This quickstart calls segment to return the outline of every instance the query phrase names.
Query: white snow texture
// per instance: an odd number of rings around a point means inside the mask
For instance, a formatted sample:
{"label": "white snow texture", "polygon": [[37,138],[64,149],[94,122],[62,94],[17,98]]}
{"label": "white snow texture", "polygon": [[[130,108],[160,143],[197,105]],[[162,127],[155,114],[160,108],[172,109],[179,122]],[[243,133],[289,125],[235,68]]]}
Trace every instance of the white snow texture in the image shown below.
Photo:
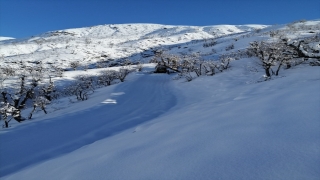
{"label": "white snow texture", "polygon": [[[48,105],[48,115],[39,112],[35,113],[34,118],[20,123],[10,122],[10,128],[0,129],[0,180],[86,180],[90,179],[129,180],[199,179],[280,180],[299,179],[312,180],[320,179],[320,67],[304,64],[282,71],[280,76],[268,81],[260,81],[265,73],[254,58],[244,58],[231,62],[231,68],[213,76],[201,76],[188,83],[184,79],[174,80],[175,74],[155,74],[149,73],[155,64],[145,64],[142,72],[132,72],[124,82],[98,89],[87,101],[70,103],[68,97]],[[233,26],[227,25],[201,27],[173,26],[150,24],[126,24],[122,25],[107,25],[51,32],[25,39],[7,39],[0,42],[0,54],[4,56],[1,64],[12,62],[18,58],[30,61],[42,60],[45,65],[49,62],[57,64],[66,69],[71,61],[78,61],[92,65],[101,59],[101,53],[114,61],[127,57],[148,62],[149,57],[141,58],[153,50],[168,48],[169,53],[177,54],[200,52],[205,58],[225,53],[225,47],[234,42],[234,51],[245,49],[254,40],[268,39],[264,32],[287,29],[285,25],[276,26],[254,25]],[[62,78],[54,78],[57,85],[61,86],[78,74],[95,74],[97,69],[67,71]],[[210,38],[216,38],[215,52],[202,46],[204,42],[211,42]],[[287,34],[292,37],[309,35],[307,31]],[[319,26],[320,21],[307,21],[306,25]],[[252,66],[257,69],[251,71]]]}

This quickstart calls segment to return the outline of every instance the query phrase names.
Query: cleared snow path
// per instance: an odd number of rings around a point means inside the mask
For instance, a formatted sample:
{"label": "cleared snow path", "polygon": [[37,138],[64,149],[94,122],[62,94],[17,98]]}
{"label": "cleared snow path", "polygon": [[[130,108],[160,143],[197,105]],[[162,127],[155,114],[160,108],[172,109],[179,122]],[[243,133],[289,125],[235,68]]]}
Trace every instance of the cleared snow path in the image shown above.
{"label": "cleared snow path", "polygon": [[18,171],[26,167],[70,152],[101,139],[108,137],[127,129],[130,128],[159,116],[168,110],[176,104],[176,100],[173,93],[170,90],[170,84],[172,81],[168,75],[139,75],[138,73],[136,80],[119,84],[107,100],[101,99],[101,103],[89,109],[64,116],[49,119],[32,124],[30,124],[26,127],[17,128],[5,133],[1,134],[0,159],[1,164],[0,168],[0,176],[4,176]]}

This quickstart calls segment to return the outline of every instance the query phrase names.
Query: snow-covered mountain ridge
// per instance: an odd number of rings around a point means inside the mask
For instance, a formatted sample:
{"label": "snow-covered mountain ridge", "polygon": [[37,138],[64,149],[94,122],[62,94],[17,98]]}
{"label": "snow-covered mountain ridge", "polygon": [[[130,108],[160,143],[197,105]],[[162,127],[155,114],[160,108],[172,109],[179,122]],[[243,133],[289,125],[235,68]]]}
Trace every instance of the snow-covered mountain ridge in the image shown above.
{"label": "snow-covered mountain ridge", "polygon": [[[113,65],[124,61],[127,57],[132,61],[148,62],[156,50],[160,49],[172,54],[185,54],[200,53],[201,56],[206,56],[211,59],[217,54],[224,54],[227,46],[234,45],[236,50],[246,48],[250,42],[256,39],[269,39],[273,32],[280,35],[297,37],[297,34],[308,36],[318,32],[319,26],[319,21],[307,21],[305,22],[271,26],[267,25],[228,25],[202,26],[179,26],[152,24],[118,24],[104,25],[82,28],[61,30],[49,32],[28,38],[20,39],[15,39],[0,41],[0,55],[2,64],[17,67],[17,62],[23,60],[26,64],[31,66],[35,63],[40,62],[46,67],[50,67],[53,64],[62,68],[66,68],[70,67],[70,62],[80,62],[82,66],[87,66],[90,68],[95,68],[97,62],[106,62]],[[303,26],[303,29],[296,28],[296,26]],[[209,44],[214,41],[218,45]],[[203,48],[207,42],[207,48]]]}
{"label": "snow-covered mountain ridge", "polygon": [[11,37],[0,37],[0,41],[9,40],[15,39]]}
{"label": "snow-covered mountain ridge", "polygon": [[123,24],[119,25],[103,25],[84,28],[60,30],[46,33],[29,38],[4,41],[0,42],[0,55],[6,58],[1,60],[10,65],[15,65],[11,62],[17,62],[21,58],[28,62],[42,61],[44,65],[51,64],[55,64],[65,68],[69,65],[64,61],[79,61],[84,64],[93,64],[100,60],[106,60],[111,61],[132,56],[133,61],[143,60],[144,54],[148,54],[150,50],[162,48],[164,46],[177,45],[182,46],[193,41],[211,39],[223,36],[241,33],[247,33],[267,27],[266,25],[223,25],[199,27],[195,26],[175,26],[152,24]]}

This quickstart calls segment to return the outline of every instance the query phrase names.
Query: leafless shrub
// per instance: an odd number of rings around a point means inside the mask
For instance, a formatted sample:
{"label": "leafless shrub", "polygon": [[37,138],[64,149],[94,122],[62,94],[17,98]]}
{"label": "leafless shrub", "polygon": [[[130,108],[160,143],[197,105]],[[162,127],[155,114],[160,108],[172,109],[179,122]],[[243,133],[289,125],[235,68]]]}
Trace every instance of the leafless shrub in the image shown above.
{"label": "leafless shrub", "polygon": [[98,78],[98,83],[102,85],[107,86],[111,85],[112,82],[116,79],[117,79],[117,71],[111,70],[104,70]]}
{"label": "leafless shrub", "polygon": [[83,101],[88,99],[88,96],[94,92],[94,87],[93,78],[88,76],[83,75],[76,77],[76,81],[67,87],[65,89],[65,94],[70,95],[75,95],[77,99]]}
{"label": "leafless shrub", "polygon": [[186,69],[183,69],[179,74],[178,72],[178,76],[181,78],[182,77],[186,79],[188,83],[189,82],[191,81],[196,77],[193,76],[191,72]]}
{"label": "leafless shrub", "polygon": [[203,45],[204,49],[205,48],[214,46],[218,43],[214,40],[210,41],[212,42],[205,42]]}
{"label": "leafless shrub", "polygon": [[75,70],[80,66],[80,62],[78,61],[73,61],[75,62],[70,62],[69,65],[73,70]]}
{"label": "leafless shrub", "polygon": [[271,75],[270,71],[271,67],[276,65],[277,59],[281,53],[282,49],[281,49],[274,43],[269,43],[262,41],[258,42],[257,41],[250,43],[250,47],[249,50],[254,56],[258,57],[260,61],[263,68],[265,69],[266,77],[270,79]]}
{"label": "leafless shrub", "polygon": [[233,59],[234,61],[237,56],[237,54],[235,53],[230,53],[228,54],[224,54],[219,57],[220,65],[218,66],[219,68],[218,67],[219,71],[221,71],[222,73],[222,71],[227,69],[230,68],[230,63]]}
{"label": "leafless shrub", "polygon": [[53,65],[53,64],[50,66],[52,70],[51,70],[50,74],[53,76],[59,77],[63,77],[64,69],[58,66],[59,65]]}
{"label": "leafless shrub", "polygon": [[203,64],[205,65],[203,66],[205,70],[205,74],[208,75],[212,76],[216,74],[216,70],[219,70],[220,72],[220,65],[217,63],[211,60],[212,61],[207,61]]}
{"label": "leafless shrub", "polygon": [[28,119],[31,119],[33,114],[37,107],[39,107],[46,115],[47,113],[47,112],[45,108],[47,107],[45,106],[51,102],[46,98],[42,96],[40,96],[36,97],[33,101],[33,108],[28,117]]}
{"label": "leafless shrub", "polygon": [[230,50],[234,49],[234,44],[230,44],[232,45],[228,45],[225,49],[226,51],[230,51]]}
{"label": "leafless shrub", "polygon": [[125,67],[121,67],[123,68],[120,68],[118,72],[116,73],[116,77],[122,82],[124,82],[125,79],[130,72],[131,72],[129,68]]}
{"label": "leafless shrub", "polygon": [[7,66],[2,66],[4,67],[0,67],[0,69],[1,73],[6,75],[9,76],[14,76],[16,71],[13,67]]}
{"label": "leafless shrub", "polygon": [[2,102],[0,105],[0,114],[2,118],[3,119],[5,124],[3,126],[4,128],[8,128],[9,127],[9,123],[12,119],[13,118],[20,117],[21,115],[20,116],[20,111],[21,110],[17,109],[9,103],[7,102]]}

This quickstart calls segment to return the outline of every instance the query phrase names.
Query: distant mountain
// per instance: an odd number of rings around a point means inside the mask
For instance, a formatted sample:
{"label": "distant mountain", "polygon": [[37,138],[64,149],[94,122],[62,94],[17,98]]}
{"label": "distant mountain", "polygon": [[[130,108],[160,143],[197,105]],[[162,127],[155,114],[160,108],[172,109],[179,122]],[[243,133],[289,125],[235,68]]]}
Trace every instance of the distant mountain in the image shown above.
{"label": "distant mountain", "polygon": [[8,37],[0,37],[0,41],[7,40],[15,39],[16,38]]}
{"label": "distant mountain", "polygon": [[198,46],[202,49],[204,41],[230,35],[253,32],[257,30],[265,28],[270,26],[264,25],[235,25],[197,26],[179,26],[152,24],[112,24],[108,25],[102,25],[82,28],[53,31],[30,37],[26,39],[17,39],[13,41],[0,43],[0,55],[7,57],[4,61],[11,62],[16,62],[17,58],[22,59],[27,62],[41,61],[44,65],[55,64],[61,67],[69,67],[67,62],[74,61],[78,61],[84,64],[93,65],[99,61],[118,61],[128,57],[133,61],[146,61],[153,55],[152,51],[156,49],[177,49],[177,52],[183,53],[185,51],[191,52],[192,50],[186,48],[186,44],[191,43],[193,44],[195,52],[199,50]]}
{"label": "distant mountain", "polygon": [[0,54],[3,58],[4,63],[11,66],[19,66],[17,62],[23,61],[30,65],[40,62],[46,67],[50,67],[55,65],[65,69],[70,68],[70,64],[74,62],[78,62],[84,67],[95,68],[99,66],[96,64],[102,62],[108,66],[112,66],[121,65],[127,58],[132,62],[149,62],[158,50],[164,51],[169,54],[185,55],[195,53],[199,54],[203,59],[215,59],[222,54],[244,50],[248,47],[250,42],[258,40],[268,40],[272,41],[275,37],[282,37],[293,38],[305,36],[311,36],[315,34],[320,25],[320,21],[307,21],[305,22],[298,22],[282,25],[268,26],[270,25],[226,25],[204,26],[180,26],[153,24],[112,24],[72,29],[58,30],[45,33],[22,39],[12,39],[9,41],[0,41]]}

